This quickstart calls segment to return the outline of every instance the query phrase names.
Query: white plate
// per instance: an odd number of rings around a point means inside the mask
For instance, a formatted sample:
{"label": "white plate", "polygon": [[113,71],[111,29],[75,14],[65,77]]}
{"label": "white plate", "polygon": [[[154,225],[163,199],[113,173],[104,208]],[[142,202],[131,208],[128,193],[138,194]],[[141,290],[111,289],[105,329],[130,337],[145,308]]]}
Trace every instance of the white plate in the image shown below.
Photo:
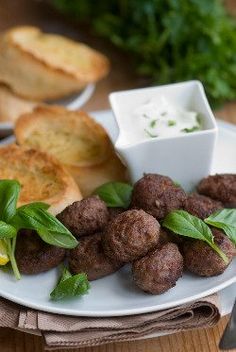
{"label": "white plate", "polygon": [[[59,100],[56,100],[48,104],[55,104],[64,106],[71,110],[75,110],[80,108],[81,107],[89,100],[93,93],[95,89],[95,84],[88,84],[78,95],[78,93],[71,96],[67,98]],[[12,133],[13,128],[14,126],[12,122],[0,122],[0,136],[2,137],[7,136]]]}
{"label": "white plate", "polygon": [[[176,287],[166,293],[159,296],[152,296],[141,291],[134,286],[131,279],[129,267],[124,267],[118,272],[105,278],[92,282],[90,293],[80,299],[75,299],[57,303],[49,301],[49,294],[56,282],[58,277],[58,272],[56,269],[36,276],[23,276],[21,281],[15,282],[13,276],[4,272],[0,272],[0,278],[1,282],[0,291],[0,295],[8,299],[26,306],[49,312],[79,316],[97,316],[101,317],[108,316],[131,315],[160,310],[176,306],[200,298],[218,291],[236,282],[236,258],[227,270],[221,276],[210,278],[202,278],[186,273],[177,283]],[[219,122],[219,136],[214,163],[214,172],[232,172],[236,173],[236,161],[235,157],[236,141],[236,128],[230,125]],[[102,123],[107,130],[113,141],[116,139],[118,132],[116,124],[112,115],[110,112],[101,112],[92,114],[96,120]]]}

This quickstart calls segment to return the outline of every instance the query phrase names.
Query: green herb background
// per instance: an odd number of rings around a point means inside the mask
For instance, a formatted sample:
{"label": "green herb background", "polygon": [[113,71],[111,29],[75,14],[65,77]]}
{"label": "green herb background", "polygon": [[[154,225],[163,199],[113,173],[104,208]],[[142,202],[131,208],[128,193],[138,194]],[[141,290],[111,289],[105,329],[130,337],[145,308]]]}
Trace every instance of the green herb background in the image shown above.
{"label": "green herb background", "polygon": [[198,79],[203,82],[209,98],[214,105],[218,105],[228,100],[236,99],[236,21],[227,14],[223,2],[219,0],[104,0],[95,2],[91,0],[51,0],[56,8],[61,12],[82,22],[87,22],[97,34],[106,38],[120,48],[132,54],[135,60],[139,73],[151,77],[154,83],[160,84],[191,79]]}

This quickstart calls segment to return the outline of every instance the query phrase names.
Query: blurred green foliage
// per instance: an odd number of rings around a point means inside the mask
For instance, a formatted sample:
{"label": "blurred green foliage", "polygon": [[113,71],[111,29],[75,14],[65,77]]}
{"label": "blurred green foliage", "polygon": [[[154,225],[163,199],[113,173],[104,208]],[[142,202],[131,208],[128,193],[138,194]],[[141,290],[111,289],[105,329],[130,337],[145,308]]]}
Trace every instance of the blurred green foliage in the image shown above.
{"label": "blurred green foliage", "polygon": [[132,54],[136,62],[138,73],[152,77],[154,83],[165,83],[193,79],[200,79],[203,83],[211,102],[219,104],[227,100],[232,100],[236,98],[236,21],[227,14],[221,0],[103,0],[99,1],[85,0],[52,0],[57,9],[63,13],[72,16],[76,19],[90,24],[98,35],[105,37],[118,47]]}

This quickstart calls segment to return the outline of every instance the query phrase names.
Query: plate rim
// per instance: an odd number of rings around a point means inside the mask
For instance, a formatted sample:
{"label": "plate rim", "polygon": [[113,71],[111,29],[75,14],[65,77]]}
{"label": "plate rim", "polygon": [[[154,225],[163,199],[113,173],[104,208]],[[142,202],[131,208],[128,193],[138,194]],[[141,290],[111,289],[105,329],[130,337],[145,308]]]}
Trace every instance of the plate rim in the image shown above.
{"label": "plate rim", "polygon": [[213,294],[222,290],[236,283],[236,276],[218,285],[213,288],[206,290],[200,293],[184,299],[180,299],[171,303],[166,303],[159,305],[157,310],[157,306],[153,306],[141,308],[129,309],[119,310],[119,312],[111,310],[109,311],[89,311],[79,313],[71,309],[58,307],[57,306],[44,308],[44,306],[40,304],[28,303],[25,302],[24,299],[18,298],[11,294],[3,294],[0,287],[0,296],[13,302],[27,307],[53,314],[74,316],[81,317],[108,317],[129,316],[138,315],[146,313],[150,313],[172,308],[198,300]]}

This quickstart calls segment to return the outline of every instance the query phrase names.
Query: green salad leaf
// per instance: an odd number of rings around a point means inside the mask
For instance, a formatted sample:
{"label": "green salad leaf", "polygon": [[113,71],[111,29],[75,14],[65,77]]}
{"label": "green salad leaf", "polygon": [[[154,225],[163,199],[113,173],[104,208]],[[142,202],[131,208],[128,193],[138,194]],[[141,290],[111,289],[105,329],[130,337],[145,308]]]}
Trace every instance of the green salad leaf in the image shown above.
{"label": "green salad leaf", "polygon": [[108,182],[97,188],[94,192],[94,194],[96,194],[105,202],[108,207],[115,207],[128,208],[130,204],[132,191],[133,189],[131,185],[125,183],[119,182]]}
{"label": "green salad leaf", "polygon": [[215,250],[224,261],[226,263],[228,263],[228,258],[223,252],[214,242],[214,237],[212,233],[210,228],[200,219],[194,216],[183,210],[177,210],[169,213],[165,218],[162,224],[162,226],[167,228],[177,234],[183,236],[204,241],[214,250]]}
{"label": "green salad leaf", "polygon": [[69,272],[67,268],[64,267],[62,271],[61,278],[60,278],[58,283],[51,293],[50,298],[55,301],[63,299],[66,299],[75,297],[79,297],[83,295],[88,293],[90,286],[89,282],[85,273],[81,273],[79,274],[73,275]]}
{"label": "green salad leaf", "polygon": [[223,209],[211,214],[207,219],[203,220],[208,224],[218,228],[222,229],[225,233],[236,246],[236,209]]}

